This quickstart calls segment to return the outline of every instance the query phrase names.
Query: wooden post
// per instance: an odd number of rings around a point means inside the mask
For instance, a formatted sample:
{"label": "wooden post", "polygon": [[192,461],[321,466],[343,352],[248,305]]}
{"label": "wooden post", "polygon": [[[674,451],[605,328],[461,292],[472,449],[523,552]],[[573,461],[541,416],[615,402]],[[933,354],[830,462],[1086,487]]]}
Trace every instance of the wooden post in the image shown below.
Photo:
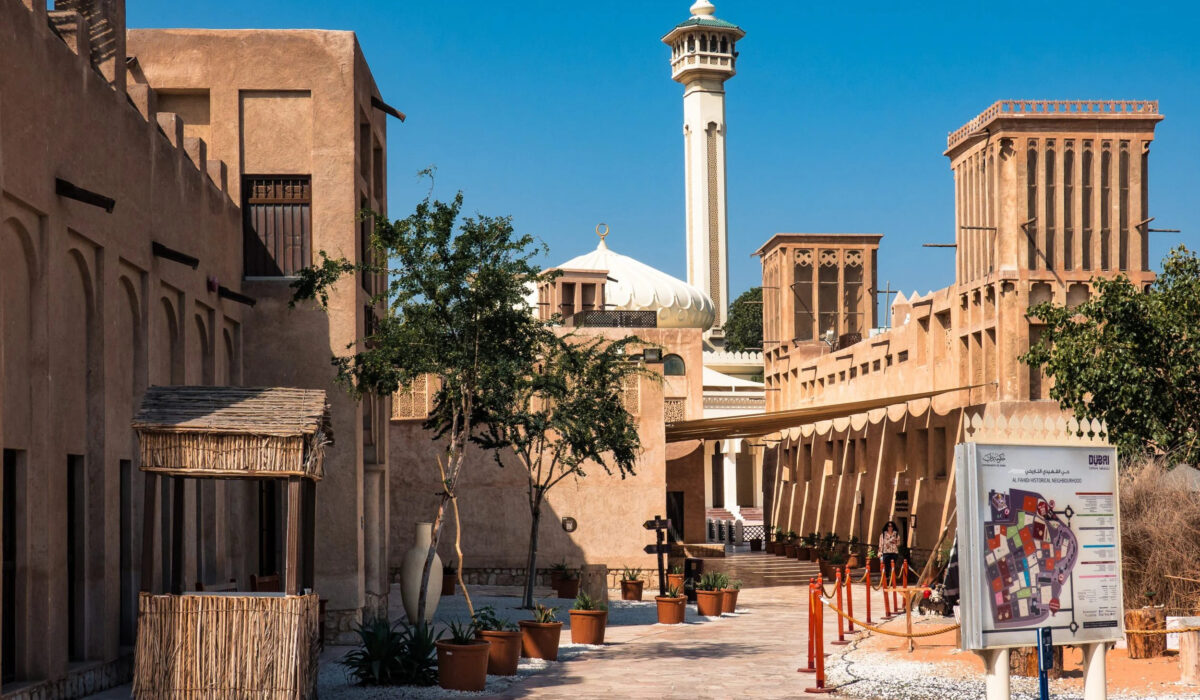
{"label": "wooden post", "polygon": [[171,554],[171,579],[169,588],[164,584],[164,589],[176,594],[182,594],[184,585],[183,581],[184,555],[184,525],[186,505],[185,494],[185,480],[182,476],[171,476],[173,488],[173,494],[171,508],[172,537]]}
{"label": "wooden post", "polygon": [[310,479],[302,479],[303,505],[301,516],[302,540],[302,565],[301,588],[314,589],[315,573],[315,510],[316,482]]}
{"label": "wooden post", "polygon": [[159,480],[158,474],[153,472],[144,472],[144,499],[143,512],[141,577],[139,589],[143,592],[154,592],[154,557],[157,531],[156,522],[156,510],[158,498]]}
{"label": "wooden post", "polygon": [[300,585],[300,547],[301,479],[297,476],[289,476],[288,480],[287,503],[287,531],[285,565],[285,592],[289,595],[295,595],[299,593]]}
{"label": "wooden post", "polygon": [[1166,630],[1166,612],[1164,606],[1149,606],[1138,609],[1125,611],[1124,619],[1127,635],[1128,659],[1141,659],[1157,657],[1166,655],[1166,637],[1162,634],[1142,634],[1128,633],[1133,630]]}
{"label": "wooden post", "polygon": [[[1179,655],[1181,675],[1181,683],[1195,686],[1200,684],[1200,632],[1192,631],[1179,633]],[[1185,618],[1185,626],[1194,626],[1200,622],[1200,617]]]}

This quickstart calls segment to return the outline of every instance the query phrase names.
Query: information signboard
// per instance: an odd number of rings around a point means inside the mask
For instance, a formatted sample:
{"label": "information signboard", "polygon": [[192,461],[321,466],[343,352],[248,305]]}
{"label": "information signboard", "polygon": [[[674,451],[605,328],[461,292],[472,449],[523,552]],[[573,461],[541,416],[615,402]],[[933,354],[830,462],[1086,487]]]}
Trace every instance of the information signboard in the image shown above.
{"label": "information signboard", "polygon": [[1119,640],[1123,635],[1116,450],[1112,447],[990,444],[966,443],[956,447],[958,533],[963,647],[971,650],[1036,645],[1038,627],[1052,627],[1055,645]]}

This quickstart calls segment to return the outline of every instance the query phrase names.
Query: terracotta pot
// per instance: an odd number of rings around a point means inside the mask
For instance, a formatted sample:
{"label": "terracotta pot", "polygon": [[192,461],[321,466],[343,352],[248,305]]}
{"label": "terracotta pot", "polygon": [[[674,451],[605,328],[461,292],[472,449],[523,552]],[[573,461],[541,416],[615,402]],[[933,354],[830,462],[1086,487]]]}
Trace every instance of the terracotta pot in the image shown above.
{"label": "terracotta pot", "polygon": [[773,545],[773,553],[777,556],[784,556],[786,544],[782,542],[774,542]]}
{"label": "terracotta pot", "polygon": [[557,659],[560,636],[563,622],[542,623],[523,620],[518,623],[521,629],[521,656],[527,658],[539,658],[552,661]]}
{"label": "terracotta pot", "polygon": [[668,584],[668,588],[673,587],[677,587],[682,592],[684,588],[684,574],[667,574]]}
{"label": "terracotta pot", "polygon": [[571,636],[572,644],[603,645],[608,612],[604,610],[570,610]]}
{"label": "terracotta pot", "polygon": [[750,551],[754,552],[758,552],[762,550],[763,543],[761,539],[755,538],[749,540],[750,547]]}
{"label": "terracotta pot", "polygon": [[786,544],[785,547],[785,557],[792,558],[796,557],[797,551],[797,547],[793,544]]}
{"label": "terracotta pot", "polygon": [[722,592],[722,613],[734,613],[736,609],[736,604],[738,596],[739,590],[735,589],[724,589]]}
{"label": "terracotta pot", "polygon": [[862,565],[857,554],[853,555],[850,555],[847,560],[847,565],[852,569],[858,568]]}
{"label": "terracotta pot", "polygon": [[620,583],[622,600],[631,601],[642,601],[644,581],[639,580],[628,581],[623,579]]}
{"label": "terracotta pot", "polygon": [[703,616],[712,617],[720,617],[722,610],[722,600],[723,596],[722,591],[710,591],[696,590],[696,602],[698,614]]}
{"label": "terracotta pot", "polygon": [[658,624],[680,624],[684,622],[686,610],[686,597],[681,596],[677,598],[665,597],[656,596]]}
{"label": "terracotta pot", "polygon": [[556,587],[557,597],[562,598],[573,599],[577,597],[580,589],[580,578],[572,578],[570,579],[561,579]]}
{"label": "terracotta pot", "polygon": [[441,596],[454,596],[456,588],[456,573],[448,574],[444,572],[441,587]]}
{"label": "terracotta pot", "polygon": [[551,569],[550,576],[550,587],[556,590],[564,578],[564,575],[560,572]]}
{"label": "terracotta pot", "polygon": [[518,663],[522,647],[521,643],[522,635],[520,631],[496,631],[486,630],[479,632],[480,637],[488,641],[490,645],[487,667],[487,673],[493,675],[516,675]]}
{"label": "terracotta pot", "polygon": [[436,642],[438,661],[439,685],[445,689],[472,691],[481,691],[485,688],[489,657],[490,644],[485,640],[463,645],[442,641]]}
{"label": "terracotta pot", "polygon": [[797,546],[796,551],[795,558],[802,561],[808,559],[809,553],[809,548],[802,546]]}
{"label": "terracotta pot", "polygon": [[881,560],[877,557],[873,557],[867,559],[866,563],[867,567],[871,572],[876,573],[880,572],[881,564]]}
{"label": "terracotta pot", "polygon": [[809,549],[809,561],[814,562],[820,562],[820,551],[818,547],[813,547]]}

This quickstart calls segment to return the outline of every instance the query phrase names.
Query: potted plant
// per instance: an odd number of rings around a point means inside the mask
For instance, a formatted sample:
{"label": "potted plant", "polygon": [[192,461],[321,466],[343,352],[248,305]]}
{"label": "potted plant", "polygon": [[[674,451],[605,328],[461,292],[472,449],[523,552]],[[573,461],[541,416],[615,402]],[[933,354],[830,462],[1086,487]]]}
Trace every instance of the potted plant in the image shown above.
{"label": "potted plant", "polygon": [[820,554],[822,558],[827,558],[831,556],[836,548],[837,541],[835,533],[831,532],[827,532],[821,537],[820,548]]}
{"label": "potted plant", "polygon": [[441,591],[441,596],[453,596],[455,593],[457,570],[455,565],[452,563],[443,567],[443,573]]}
{"label": "potted plant", "polygon": [[785,548],[786,532],[782,530],[782,528],[777,527],[774,535],[775,539],[773,544],[772,553],[778,556],[783,556],[785,553]]}
{"label": "potted plant", "polygon": [[656,596],[658,624],[679,624],[684,622],[686,610],[687,599],[680,586],[672,584],[668,588],[665,596]]}
{"label": "potted plant", "polygon": [[853,569],[862,566],[860,559],[860,548],[859,539],[855,536],[851,536],[848,541],[847,550],[847,564]]}
{"label": "potted plant", "polygon": [[437,641],[438,671],[439,685],[444,689],[471,691],[481,691],[485,688],[489,656],[490,642],[476,638],[476,627],[474,621],[465,624],[452,620],[448,625],[449,638]]}
{"label": "potted plant", "polygon": [[568,567],[565,561],[561,561],[551,566],[550,583],[559,598],[573,598],[578,594],[579,582],[579,571]]}
{"label": "potted plant", "polygon": [[488,641],[490,645],[488,655],[487,674],[515,676],[521,651],[521,633],[517,625],[505,619],[497,618],[493,606],[485,606],[477,610],[474,619],[479,637]]}
{"label": "potted plant", "polygon": [[522,656],[528,658],[539,658],[554,662],[557,659],[562,623],[556,620],[557,608],[536,604],[533,611],[534,620],[522,620],[518,622],[521,632]]}
{"label": "potted plant", "polygon": [[750,547],[750,552],[761,552],[763,547],[763,538],[759,537],[755,537],[748,540]]}
{"label": "potted plant", "polygon": [[818,562],[820,559],[820,535],[815,531],[806,536],[809,548],[809,560],[813,562]]}
{"label": "potted plant", "polygon": [[439,637],[431,626],[423,622],[410,626],[398,622],[390,623],[386,617],[378,617],[355,626],[354,632],[359,636],[360,645],[349,652],[339,662],[358,686],[397,685],[431,686],[438,682],[436,643]]}
{"label": "potted plant", "polygon": [[872,572],[879,572],[881,568],[880,560],[878,557],[876,548],[872,546],[867,548],[866,561],[867,569]]}
{"label": "potted plant", "polygon": [[798,544],[798,539],[795,532],[788,532],[784,547],[784,556],[788,558],[794,558],[797,556]]}
{"label": "potted plant", "polygon": [[825,578],[831,580],[836,578],[837,571],[845,565],[847,557],[841,552],[835,549],[829,554],[821,559],[819,563],[821,575]]}
{"label": "potted plant", "polygon": [[670,568],[667,578],[667,582],[668,588],[673,587],[677,588],[682,592],[684,589],[684,584],[683,567],[680,565],[675,565]]}
{"label": "potted plant", "polygon": [[634,601],[642,601],[644,583],[638,570],[629,568],[624,568],[620,583],[621,595],[621,600]]}
{"label": "potted plant", "polygon": [[595,645],[603,645],[608,612],[606,604],[602,601],[594,599],[585,592],[581,591],[576,598],[574,606],[569,612],[571,624],[571,634],[572,642],[576,644]]}
{"label": "potted plant", "polygon": [[696,602],[698,614],[708,617],[720,617],[722,610],[723,591],[728,585],[728,576],[720,572],[710,571],[702,575],[696,586]]}
{"label": "potted plant", "polygon": [[727,613],[731,614],[735,612],[737,599],[742,583],[740,580],[735,580],[728,583],[727,587],[722,590],[722,614]]}

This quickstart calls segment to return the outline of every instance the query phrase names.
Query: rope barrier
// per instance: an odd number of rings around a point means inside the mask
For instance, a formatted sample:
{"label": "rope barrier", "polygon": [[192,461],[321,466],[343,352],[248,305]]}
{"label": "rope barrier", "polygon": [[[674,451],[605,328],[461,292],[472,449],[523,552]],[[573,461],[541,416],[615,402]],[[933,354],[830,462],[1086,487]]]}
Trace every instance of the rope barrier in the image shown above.
{"label": "rope barrier", "polygon": [[1200,632],[1200,626],[1191,626],[1189,627],[1184,627],[1159,630],[1148,630],[1126,629],[1126,634],[1153,635],[1164,635],[1177,633]]}
{"label": "rope barrier", "polygon": [[853,622],[863,628],[884,635],[905,638],[921,638],[934,636],[958,629],[960,625],[956,624],[926,632],[918,633],[911,633],[896,632],[869,625],[848,615],[844,612],[840,610],[829,600],[822,598],[821,602],[839,615]]}

